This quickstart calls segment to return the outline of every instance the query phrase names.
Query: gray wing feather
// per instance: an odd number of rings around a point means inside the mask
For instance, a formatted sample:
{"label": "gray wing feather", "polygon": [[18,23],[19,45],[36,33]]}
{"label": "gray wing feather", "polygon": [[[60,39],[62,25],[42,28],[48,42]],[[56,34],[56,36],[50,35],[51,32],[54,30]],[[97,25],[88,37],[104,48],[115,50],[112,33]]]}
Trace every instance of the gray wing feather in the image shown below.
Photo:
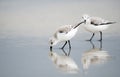
{"label": "gray wing feather", "polygon": [[54,33],[54,37],[58,38],[57,37],[57,33],[66,34],[72,29],[72,26],[70,25],[64,25],[66,26],[62,26]]}
{"label": "gray wing feather", "polygon": [[72,26],[70,25],[64,25],[66,26],[61,26],[58,30],[59,33],[68,33],[72,28]]}
{"label": "gray wing feather", "polygon": [[103,23],[104,23],[108,22],[106,21],[101,18],[95,17],[91,17],[91,24],[98,26],[99,25]]}
{"label": "gray wing feather", "polygon": [[107,21],[101,18],[95,17],[91,17],[91,24],[95,25],[96,26],[103,25],[112,24],[116,22]]}

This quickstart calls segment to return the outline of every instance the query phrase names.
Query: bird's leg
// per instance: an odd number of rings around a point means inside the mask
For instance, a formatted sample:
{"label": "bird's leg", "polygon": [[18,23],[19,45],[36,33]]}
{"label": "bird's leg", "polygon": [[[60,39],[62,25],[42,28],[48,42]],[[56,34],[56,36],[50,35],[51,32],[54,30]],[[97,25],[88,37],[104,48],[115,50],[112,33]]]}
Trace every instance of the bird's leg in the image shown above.
{"label": "bird's leg", "polygon": [[100,30],[100,40],[97,41],[102,41],[102,32]]}
{"label": "bird's leg", "polygon": [[102,50],[102,41],[100,41],[100,50]]}
{"label": "bird's leg", "polygon": [[63,48],[62,50],[67,57],[67,54]]}
{"label": "bird's leg", "polygon": [[61,49],[65,49],[64,48],[67,43],[67,40],[64,45],[63,45]]}
{"label": "bird's leg", "polygon": [[71,47],[70,40],[68,40],[69,45],[69,49],[71,49]]}
{"label": "bird's leg", "polygon": [[71,52],[71,48],[69,48],[68,56],[69,56]]}
{"label": "bird's leg", "polygon": [[89,40],[85,40],[87,41],[91,41],[95,34],[94,32],[93,34]]}
{"label": "bird's leg", "polygon": [[70,48],[68,53],[65,53],[67,52],[63,49],[60,49],[64,52],[65,56],[69,56],[71,51],[71,50]]}
{"label": "bird's leg", "polygon": [[95,47],[95,46],[93,42],[91,41],[89,42],[91,43],[93,50]]}

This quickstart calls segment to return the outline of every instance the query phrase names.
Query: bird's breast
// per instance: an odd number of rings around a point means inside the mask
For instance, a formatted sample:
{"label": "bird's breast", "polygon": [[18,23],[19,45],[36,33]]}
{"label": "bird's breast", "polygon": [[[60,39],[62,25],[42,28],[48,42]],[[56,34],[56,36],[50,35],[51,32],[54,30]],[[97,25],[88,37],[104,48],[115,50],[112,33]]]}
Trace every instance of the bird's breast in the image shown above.
{"label": "bird's breast", "polygon": [[88,24],[84,25],[84,27],[87,31],[95,33],[93,32],[96,32],[103,31],[107,29],[109,26],[110,25],[100,25],[96,26],[91,24]]}

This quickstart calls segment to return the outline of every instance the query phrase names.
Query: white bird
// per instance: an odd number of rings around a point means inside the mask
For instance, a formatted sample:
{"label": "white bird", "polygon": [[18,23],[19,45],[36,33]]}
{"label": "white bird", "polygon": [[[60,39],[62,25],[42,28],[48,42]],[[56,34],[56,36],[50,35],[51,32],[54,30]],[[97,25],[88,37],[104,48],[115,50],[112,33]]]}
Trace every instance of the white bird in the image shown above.
{"label": "white bird", "polygon": [[79,69],[77,65],[74,60],[70,57],[65,55],[61,55],[52,51],[51,50],[49,54],[50,58],[57,68],[61,71],[68,73],[78,73],[79,71]]}
{"label": "white bird", "polygon": [[90,16],[85,14],[85,15],[82,16],[82,20],[83,19],[85,24],[84,27],[86,30],[93,33],[92,37],[87,41],[91,41],[94,36],[96,32],[100,32],[100,40],[98,41],[102,41],[102,31],[106,30],[110,25],[110,24],[114,24],[115,22],[108,21],[98,17],[90,17]]}
{"label": "white bird", "polygon": [[50,39],[49,41],[50,45],[50,49],[52,49],[52,45],[53,46],[60,42],[65,41],[65,43],[62,47],[62,50],[64,48],[68,41],[69,45],[69,48],[71,48],[70,41],[71,38],[73,38],[78,30],[79,25],[83,23],[84,22],[81,22],[76,25],[72,25],[74,26],[71,25],[68,25],[62,26],[59,28],[57,30]]}

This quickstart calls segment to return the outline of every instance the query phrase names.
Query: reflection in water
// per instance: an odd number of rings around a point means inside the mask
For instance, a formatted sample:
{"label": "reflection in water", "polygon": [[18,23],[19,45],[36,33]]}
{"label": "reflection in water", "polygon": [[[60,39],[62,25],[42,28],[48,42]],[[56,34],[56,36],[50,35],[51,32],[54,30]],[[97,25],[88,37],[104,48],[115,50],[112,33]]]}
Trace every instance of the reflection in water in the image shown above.
{"label": "reflection in water", "polygon": [[58,53],[51,51],[50,51],[49,55],[52,61],[59,70],[64,72],[67,73],[78,73],[79,69],[77,65],[74,60],[70,57],[69,56],[71,49],[68,54],[63,50],[62,50],[64,53],[64,55],[59,55]]}
{"label": "reflection in water", "polygon": [[83,69],[86,70],[91,66],[89,65],[97,64],[101,64],[106,62],[106,60],[107,62],[110,57],[110,54],[109,56],[108,51],[106,51],[102,50],[102,40],[100,43],[100,47],[99,48],[95,47],[96,46],[92,43],[94,42],[90,42],[92,46],[92,49],[89,50],[84,53],[83,53],[82,57],[81,61],[82,59]]}

